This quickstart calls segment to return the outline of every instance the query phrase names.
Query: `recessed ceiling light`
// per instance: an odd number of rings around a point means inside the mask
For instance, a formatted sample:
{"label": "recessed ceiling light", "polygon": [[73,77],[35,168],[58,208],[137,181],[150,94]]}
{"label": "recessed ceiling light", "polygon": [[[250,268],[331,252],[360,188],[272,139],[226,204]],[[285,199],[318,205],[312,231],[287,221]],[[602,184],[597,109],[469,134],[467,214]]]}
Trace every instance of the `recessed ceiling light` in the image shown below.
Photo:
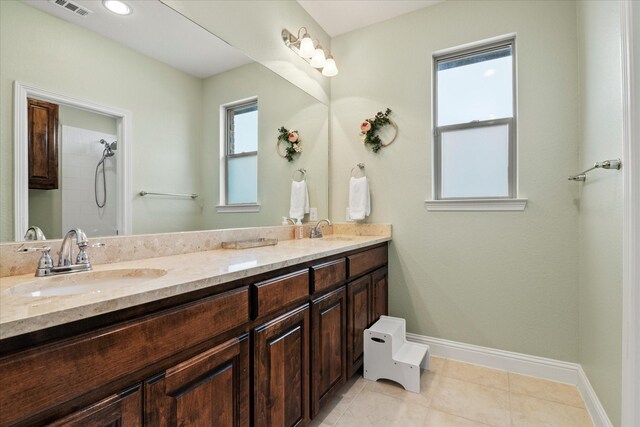
{"label": "recessed ceiling light", "polygon": [[103,5],[110,11],[116,14],[121,15],[129,15],[132,11],[130,7],[125,3],[121,1],[117,0],[103,0]]}

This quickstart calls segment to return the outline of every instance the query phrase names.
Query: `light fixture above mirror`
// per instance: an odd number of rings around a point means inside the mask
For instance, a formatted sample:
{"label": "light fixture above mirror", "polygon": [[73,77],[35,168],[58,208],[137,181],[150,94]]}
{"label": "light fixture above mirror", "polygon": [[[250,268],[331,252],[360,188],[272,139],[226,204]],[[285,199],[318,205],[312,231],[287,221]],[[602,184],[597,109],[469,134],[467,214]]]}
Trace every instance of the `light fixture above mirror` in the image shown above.
{"label": "light fixture above mirror", "polygon": [[306,61],[313,67],[319,70],[325,77],[332,77],[338,74],[338,70],[335,61],[330,52],[327,52],[320,44],[318,40],[313,40],[305,27],[301,27],[298,31],[297,36],[286,29],[282,29],[282,38],[286,46],[295,52],[299,56]]}

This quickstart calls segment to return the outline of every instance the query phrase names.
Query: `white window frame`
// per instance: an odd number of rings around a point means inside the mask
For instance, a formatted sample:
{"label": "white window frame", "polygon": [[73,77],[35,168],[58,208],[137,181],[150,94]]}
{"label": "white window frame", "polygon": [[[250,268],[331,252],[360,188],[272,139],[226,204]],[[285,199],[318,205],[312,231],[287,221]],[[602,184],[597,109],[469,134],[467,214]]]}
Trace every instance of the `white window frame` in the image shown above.
{"label": "white window frame", "polygon": [[[428,210],[463,211],[469,211],[524,210],[527,200],[517,198],[517,159],[516,126],[517,121],[516,48],[515,34],[479,42],[474,44],[439,52],[433,53],[433,94],[432,105],[434,130],[433,135],[433,200],[424,201]],[[437,126],[438,121],[438,62],[473,55],[502,48],[511,46],[512,70],[512,117],[491,120],[477,120],[467,123],[459,123],[443,126]],[[442,134],[450,131],[470,129],[506,125],[509,129],[508,156],[509,160],[508,175],[508,195],[504,197],[445,198],[441,197],[441,150]]]}
{"label": "white window frame", "polygon": [[228,162],[230,158],[234,158],[252,156],[258,156],[258,150],[239,154],[228,155],[228,146],[231,129],[232,124],[229,119],[229,112],[241,109],[254,104],[258,105],[258,97],[250,97],[220,106],[220,160],[219,164],[220,174],[220,203],[216,208],[218,213],[260,212],[260,205],[257,199],[255,203],[228,203]]}

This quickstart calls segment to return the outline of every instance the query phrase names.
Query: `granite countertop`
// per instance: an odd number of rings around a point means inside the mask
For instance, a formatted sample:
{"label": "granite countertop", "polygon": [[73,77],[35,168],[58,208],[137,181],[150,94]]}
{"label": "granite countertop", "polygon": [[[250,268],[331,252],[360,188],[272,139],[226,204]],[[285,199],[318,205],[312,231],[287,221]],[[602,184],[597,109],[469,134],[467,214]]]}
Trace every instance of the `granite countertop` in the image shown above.
{"label": "granite countertop", "polygon": [[[284,240],[275,245],[242,250],[220,249],[114,263],[95,266],[91,272],[36,278],[33,273],[0,278],[0,340],[11,337],[158,300],[169,297],[229,282],[246,277],[389,241],[391,235],[367,236],[334,234],[320,239]],[[74,294],[51,296],[43,296],[33,289],[42,290],[40,284],[46,281],[55,287],[80,284],[83,276],[96,278],[113,275],[113,270],[124,270],[121,275],[132,278],[128,283],[124,280]],[[27,295],[15,290],[28,289]],[[136,276],[141,269],[146,274]]]}

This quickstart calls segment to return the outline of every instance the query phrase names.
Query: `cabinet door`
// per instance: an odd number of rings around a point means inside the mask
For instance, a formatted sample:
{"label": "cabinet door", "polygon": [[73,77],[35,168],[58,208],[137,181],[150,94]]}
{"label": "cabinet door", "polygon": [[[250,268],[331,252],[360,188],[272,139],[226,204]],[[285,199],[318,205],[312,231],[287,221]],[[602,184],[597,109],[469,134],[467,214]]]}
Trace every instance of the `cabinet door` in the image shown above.
{"label": "cabinet door", "polygon": [[171,368],[160,375],[145,381],[145,425],[154,426],[201,426],[232,427],[249,426],[249,341],[246,336],[232,339]]}
{"label": "cabinet door", "polygon": [[312,347],[311,358],[312,416],[317,415],[325,398],[329,396],[331,391],[339,387],[346,382],[347,371],[346,366],[346,339],[347,329],[346,288],[342,287],[312,302]]}
{"label": "cabinet door", "polygon": [[90,426],[91,427],[137,427],[142,425],[142,415],[141,386],[137,385],[121,393],[109,397],[91,406],[76,412],[49,425],[51,426],[80,427]]}
{"label": "cabinet door", "polygon": [[254,341],[254,423],[255,427],[287,427],[305,425],[309,422],[309,313],[308,303],[301,307],[282,316],[255,330]]}
{"label": "cabinet door", "polygon": [[362,366],[363,360],[363,338],[364,330],[369,327],[371,314],[370,305],[370,286],[371,276],[367,275],[348,284],[348,341],[347,345],[348,369],[348,376],[350,377]]}
{"label": "cabinet door", "polygon": [[371,324],[375,323],[382,315],[388,315],[388,271],[386,267],[374,271],[371,275],[372,277],[372,302],[371,307],[372,311],[371,316]]}
{"label": "cabinet door", "polygon": [[29,185],[29,189],[58,189],[58,105],[32,99],[28,99],[28,151]]}

